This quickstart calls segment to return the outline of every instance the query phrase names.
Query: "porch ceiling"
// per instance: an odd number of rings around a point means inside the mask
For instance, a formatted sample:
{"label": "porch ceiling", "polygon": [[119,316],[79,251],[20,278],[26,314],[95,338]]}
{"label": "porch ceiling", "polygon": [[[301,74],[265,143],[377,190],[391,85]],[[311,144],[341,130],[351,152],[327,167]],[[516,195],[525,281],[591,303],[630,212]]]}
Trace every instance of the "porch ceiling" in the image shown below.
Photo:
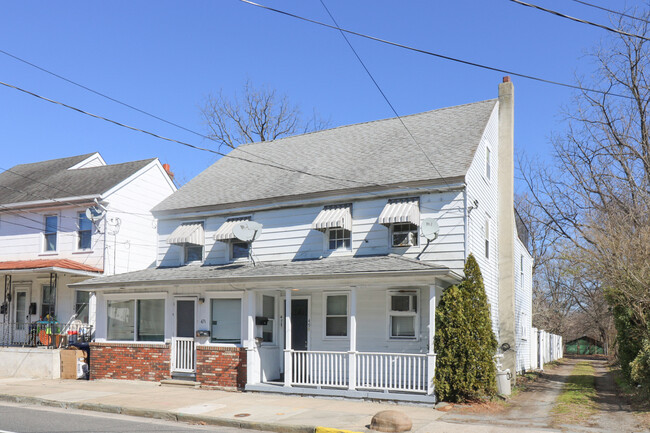
{"label": "porch ceiling", "polygon": [[155,285],[261,281],[267,283],[295,280],[322,280],[336,278],[383,278],[390,276],[405,278],[406,277],[438,277],[450,280],[459,280],[460,276],[447,267],[433,263],[419,261],[391,254],[380,256],[342,257],[307,260],[266,262],[238,264],[191,266],[156,268],[88,280],[71,285],[77,288],[96,290],[118,287]]}

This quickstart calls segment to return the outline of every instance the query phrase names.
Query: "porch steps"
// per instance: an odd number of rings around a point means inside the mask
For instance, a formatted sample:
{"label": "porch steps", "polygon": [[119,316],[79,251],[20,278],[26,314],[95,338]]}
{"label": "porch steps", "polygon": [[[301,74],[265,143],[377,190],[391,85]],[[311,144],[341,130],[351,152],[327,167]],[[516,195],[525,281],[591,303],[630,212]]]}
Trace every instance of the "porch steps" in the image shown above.
{"label": "porch steps", "polygon": [[170,386],[191,387],[196,388],[200,387],[200,382],[190,380],[180,379],[165,379],[160,381],[161,386]]}

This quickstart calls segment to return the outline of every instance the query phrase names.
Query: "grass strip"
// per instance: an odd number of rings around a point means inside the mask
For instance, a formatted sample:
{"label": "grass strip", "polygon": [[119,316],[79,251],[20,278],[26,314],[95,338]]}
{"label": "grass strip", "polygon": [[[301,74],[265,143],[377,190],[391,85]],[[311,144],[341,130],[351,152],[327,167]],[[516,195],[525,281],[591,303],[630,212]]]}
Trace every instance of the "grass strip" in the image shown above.
{"label": "grass strip", "polygon": [[563,388],[562,392],[558,398],[552,412],[554,420],[554,424],[586,424],[597,411],[597,407],[595,383],[594,369],[589,362],[581,361],[576,364]]}

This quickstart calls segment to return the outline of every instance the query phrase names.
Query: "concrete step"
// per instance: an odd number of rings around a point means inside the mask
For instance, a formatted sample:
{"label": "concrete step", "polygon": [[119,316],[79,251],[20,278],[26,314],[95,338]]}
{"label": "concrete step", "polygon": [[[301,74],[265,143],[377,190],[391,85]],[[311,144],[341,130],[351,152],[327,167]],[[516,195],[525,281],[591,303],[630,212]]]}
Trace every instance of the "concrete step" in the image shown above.
{"label": "concrete step", "polygon": [[192,387],[196,388],[200,387],[200,383],[196,381],[180,379],[165,379],[160,381],[161,386],[173,386]]}

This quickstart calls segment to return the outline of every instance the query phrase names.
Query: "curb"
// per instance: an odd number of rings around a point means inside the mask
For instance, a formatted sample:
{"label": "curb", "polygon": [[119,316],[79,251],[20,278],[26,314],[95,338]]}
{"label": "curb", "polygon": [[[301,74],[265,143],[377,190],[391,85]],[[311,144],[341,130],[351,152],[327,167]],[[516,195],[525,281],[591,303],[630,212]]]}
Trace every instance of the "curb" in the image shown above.
{"label": "curb", "polygon": [[0,401],[68,409],[74,409],[132,416],[180,422],[220,426],[281,433],[316,433],[317,426],[296,425],[240,420],[234,420],[229,418],[209,417],[205,416],[170,412],[161,410],[126,407],[96,403],[65,402],[34,397],[5,394],[0,394]]}

